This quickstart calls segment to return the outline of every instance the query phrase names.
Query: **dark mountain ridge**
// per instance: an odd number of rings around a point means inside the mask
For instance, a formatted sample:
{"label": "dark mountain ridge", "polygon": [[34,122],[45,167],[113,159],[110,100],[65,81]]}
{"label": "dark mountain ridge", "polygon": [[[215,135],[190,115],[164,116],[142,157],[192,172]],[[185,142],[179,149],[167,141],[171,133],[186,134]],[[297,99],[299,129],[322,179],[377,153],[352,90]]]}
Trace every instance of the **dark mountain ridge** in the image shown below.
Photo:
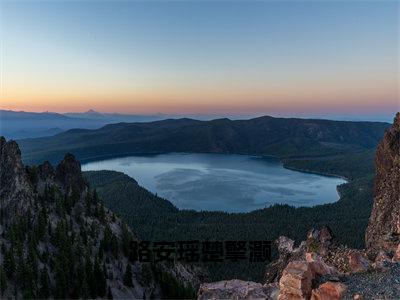
{"label": "dark mountain ridge", "polygon": [[243,154],[272,155],[282,158],[301,156],[316,156],[335,155],[357,151],[362,151],[374,148],[383,134],[384,130],[390,126],[388,123],[374,122],[357,122],[321,120],[317,119],[279,118],[266,116],[247,120],[216,119],[209,121],[201,121],[187,118],[179,119],[170,119],[145,123],[122,123],[110,124],[96,130],[72,130],[50,137],[23,140],[19,141],[23,154],[24,161],[28,163],[44,160],[58,161],[66,150],[72,152],[80,159],[84,161],[96,158],[118,156],[134,154],[180,152],[230,153]]}

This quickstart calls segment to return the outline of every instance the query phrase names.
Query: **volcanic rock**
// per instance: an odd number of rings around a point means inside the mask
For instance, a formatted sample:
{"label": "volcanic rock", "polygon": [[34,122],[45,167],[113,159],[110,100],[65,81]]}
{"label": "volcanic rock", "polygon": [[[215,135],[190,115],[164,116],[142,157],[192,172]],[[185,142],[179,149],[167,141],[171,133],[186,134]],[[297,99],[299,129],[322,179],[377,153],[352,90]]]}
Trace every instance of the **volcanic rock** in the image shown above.
{"label": "volcanic rock", "polygon": [[277,285],[262,285],[262,284],[249,281],[244,281],[236,279],[231,280],[215,282],[211,283],[203,283],[200,287],[198,293],[198,300],[208,299],[272,299],[274,292],[276,295],[278,289]]}
{"label": "volcanic rock", "polygon": [[28,204],[32,201],[31,186],[27,178],[26,173],[21,160],[21,153],[17,144],[15,141],[6,142],[5,137],[0,137],[0,199],[1,217],[3,222],[6,222],[12,218],[9,217],[19,215],[26,211]]}
{"label": "volcanic rock", "polygon": [[294,241],[284,236],[280,236],[275,242],[278,248],[279,255],[278,259],[270,263],[266,266],[266,270],[265,272],[264,279],[266,283],[278,282],[281,276],[284,269],[285,269],[289,262],[299,260],[304,260],[305,250],[306,252],[306,245],[304,241],[298,247],[294,248]]}
{"label": "volcanic rock", "polygon": [[350,253],[348,257],[349,261],[349,265],[351,272],[362,272],[366,271],[370,267],[370,263],[360,252],[356,251]]}
{"label": "volcanic rock", "polygon": [[342,299],[345,295],[347,291],[347,287],[345,284],[337,282],[327,282],[322,284],[316,289],[312,290],[311,300],[337,300]]}
{"label": "volcanic rock", "polygon": [[279,286],[280,290],[278,300],[290,299],[308,299],[310,295],[312,288],[313,273],[311,269],[310,264],[304,261],[291,261],[288,265],[284,270],[281,278],[279,282]]}
{"label": "volcanic rock", "polygon": [[391,251],[395,251],[400,237],[400,113],[397,113],[392,127],[385,132],[383,139],[378,146],[375,161],[376,173],[374,191],[374,202],[372,211],[367,229],[365,238],[367,248],[376,252],[380,249],[385,249]]}

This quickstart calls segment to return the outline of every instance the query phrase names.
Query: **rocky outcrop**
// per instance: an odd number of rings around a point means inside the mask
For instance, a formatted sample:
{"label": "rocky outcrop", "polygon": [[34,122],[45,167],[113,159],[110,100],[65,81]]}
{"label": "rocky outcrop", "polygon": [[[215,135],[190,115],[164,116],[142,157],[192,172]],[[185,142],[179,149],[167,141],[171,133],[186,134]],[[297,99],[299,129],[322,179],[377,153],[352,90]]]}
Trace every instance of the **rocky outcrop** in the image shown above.
{"label": "rocky outcrop", "polygon": [[336,272],[336,269],[326,264],[325,261],[329,261],[334,266],[336,252],[342,250],[335,244],[333,232],[327,225],[322,228],[320,230],[313,228],[307,232],[307,240],[300,243],[299,247],[294,247],[294,241],[287,237],[281,236],[277,239],[275,243],[277,246],[279,254],[279,258],[267,265],[264,277],[266,283],[277,282],[282,275],[283,271],[291,261],[305,260],[312,264],[312,268],[316,269],[317,272],[332,273]]}
{"label": "rocky outcrop", "polygon": [[291,261],[287,266],[283,272],[279,282],[279,286],[280,290],[278,300],[301,299],[309,299],[311,293],[312,287],[313,273],[310,264],[304,261]]}
{"label": "rocky outcrop", "polygon": [[61,163],[57,166],[55,174],[55,180],[60,183],[63,188],[67,193],[71,193],[75,190],[79,193],[84,192],[87,188],[86,183],[81,172],[81,166],[79,161],[75,159],[74,155],[67,153]]}
{"label": "rocky outcrop", "polygon": [[400,244],[399,244],[393,257],[393,260],[397,262],[400,262]]}
{"label": "rocky outcrop", "polygon": [[363,253],[357,252],[356,251],[351,253],[350,253],[348,257],[350,270],[351,273],[362,272],[363,272],[367,271],[370,266],[370,262],[367,258],[361,254]]}
{"label": "rocky outcrop", "polygon": [[284,269],[285,269],[289,262],[303,259],[306,251],[306,242],[301,243],[298,247],[294,247],[294,241],[289,238],[284,236],[280,236],[275,242],[277,246],[279,254],[279,258],[277,260],[273,261],[267,265],[264,277],[266,283],[278,282],[282,274]]}
{"label": "rocky outcrop", "polygon": [[[36,279],[32,281],[32,285],[22,284],[28,279],[26,272],[32,272],[29,281],[46,272],[48,277],[48,289],[46,297],[53,295],[50,289],[54,289],[54,296],[61,298],[78,295],[72,283],[75,275],[68,278],[69,286],[63,291],[58,290],[60,280],[56,269],[51,267],[50,262],[66,261],[61,273],[65,274],[69,272],[77,274],[84,262],[88,265],[100,264],[102,269],[90,269],[102,282],[103,289],[91,290],[90,298],[106,296],[106,293],[127,298],[141,298],[145,295],[159,295],[159,288],[153,276],[144,284],[140,264],[136,262],[130,262],[127,253],[118,245],[122,244],[122,235],[126,239],[134,239],[133,234],[121,220],[108,210],[88,192],[88,188],[82,176],[79,162],[69,153],[55,170],[47,161],[39,166],[24,167],[21,160],[21,153],[17,143],[0,137],[0,243],[2,247],[0,258],[0,266],[7,270],[6,284],[7,288],[3,290],[1,298],[37,298],[41,296],[39,288],[43,288],[43,284]],[[11,268],[10,261],[22,260],[27,267],[29,262],[37,267],[24,272]],[[131,267],[132,286],[124,283],[124,274],[129,263]],[[78,251],[80,255],[68,261],[69,257],[59,254],[66,249]],[[38,262],[36,256],[48,258]],[[115,245],[111,254],[111,242]],[[93,234],[88,234],[90,229],[95,230]],[[18,254],[16,244],[20,245]],[[80,284],[84,284],[81,277]],[[104,243],[109,243],[105,248]]]}
{"label": "rocky outcrop", "polygon": [[19,215],[25,211],[32,199],[31,186],[26,175],[26,173],[21,160],[21,153],[17,144],[15,141],[11,141],[7,142],[4,137],[0,137],[0,217],[3,224],[8,222],[11,216]]}
{"label": "rocky outcrop", "polygon": [[[55,168],[47,161],[38,166],[23,166],[18,145],[12,141],[8,142],[0,137],[0,240],[1,250],[0,261],[0,270],[11,260],[28,260],[28,254],[35,252],[38,257],[47,257],[31,275],[35,278],[31,287],[20,283],[28,279],[16,270],[7,273],[6,283],[7,287],[0,298],[39,298],[41,285],[38,281],[44,271],[48,273],[49,296],[57,298],[110,298],[135,299],[173,297],[163,281],[173,282],[175,291],[181,293],[178,289],[184,288],[186,293],[193,295],[194,291],[207,276],[200,267],[190,266],[177,262],[166,264],[143,264],[135,260],[130,245],[130,241],[138,241],[129,227],[119,218],[102,204],[96,193],[90,190],[82,174],[80,162],[71,154],[66,154],[64,158]],[[65,290],[59,291],[60,281],[60,274],[66,274],[67,285]],[[63,253],[70,250],[75,255],[73,259]],[[17,253],[16,244],[22,245],[21,250]],[[53,263],[64,262],[56,268]],[[82,273],[82,265],[89,274]],[[76,289],[77,285],[82,285],[85,289]],[[94,276],[99,282],[93,281]],[[17,237],[19,243],[15,243]]]}
{"label": "rocky outcrop", "polygon": [[376,252],[380,249],[382,249],[394,252],[400,241],[400,113],[397,113],[392,127],[385,132],[383,139],[378,146],[375,159],[376,173],[374,191],[374,203],[365,238],[367,248],[371,251]]}
{"label": "rocky outcrop", "polygon": [[37,190],[40,192],[44,192],[45,188],[49,186],[54,183],[54,179],[55,173],[53,166],[47,161],[44,162],[44,163],[38,166],[37,171]]}
{"label": "rocky outcrop", "polygon": [[[17,143],[0,137],[0,241],[1,248],[0,263],[0,276],[6,269],[6,276],[2,278],[1,298],[111,298],[138,299],[163,297],[162,281],[152,266],[135,261],[130,242],[138,240],[128,226],[112,212],[105,207],[93,191],[90,191],[82,175],[80,164],[72,154],[67,154],[55,169],[48,161],[38,166],[23,166],[21,159],[21,154]],[[197,277],[200,268],[191,268],[178,262],[164,267],[162,271],[186,288],[199,286],[200,282]],[[23,262],[27,269],[16,268],[12,266],[13,261]],[[46,289],[42,281],[46,280]]]}
{"label": "rocky outcrop", "polygon": [[317,276],[333,275],[337,275],[339,273],[337,269],[334,267],[328,265],[323,259],[323,258],[315,253],[306,253],[305,258],[306,256],[306,261],[310,266],[314,278]]}
{"label": "rocky outcrop", "polygon": [[234,280],[214,282],[215,283],[203,283],[200,287],[198,293],[198,299],[204,300],[213,299],[237,299],[235,300],[244,299],[275,299],[277,294],[278,288],[277,284],[263,285],[262,284],[249,281],[245,281],[234,279]]}
{"label": "rocky outcrop", "polygon": [[326,282],[321,285],[316,289],[312,290],[311,299],[312,300],[338,300],[343,298],[346,294],[348,288],[345,284],[337,282]]}

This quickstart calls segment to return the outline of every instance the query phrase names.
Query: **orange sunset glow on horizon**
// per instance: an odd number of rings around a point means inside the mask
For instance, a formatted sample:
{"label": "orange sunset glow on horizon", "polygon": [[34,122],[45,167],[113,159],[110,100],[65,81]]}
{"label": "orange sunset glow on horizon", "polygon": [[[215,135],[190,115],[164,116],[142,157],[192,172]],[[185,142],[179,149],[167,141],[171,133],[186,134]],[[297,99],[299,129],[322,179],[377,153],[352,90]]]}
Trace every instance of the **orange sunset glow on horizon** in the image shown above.
{"label": "orange sunset glow on horizon", "polygon": [[[64,112],[84,111],[91,107],[102,112],[111,112],[149,114],[159,113],[180,114],[207,114],[316,113],[320,112],[355,113],[392,112],[400,108],[399,83],[399,70],[398,15],[393,11],[397,3],[359,3],[351,5],[343,3],[324,5],[320,3],[280,4],[272,2],[230,3],[229,8],[221,3],[185,3],[173,2],[169,5],[150,5],[132,2],[106,3],[63,2],[57,3],[2,2],[1,36],[2,50],[0,109],[37,112],[44,111]],[[105,24],[104,17],[111,21]],[[290,20],[284,24],[279,20]]]}

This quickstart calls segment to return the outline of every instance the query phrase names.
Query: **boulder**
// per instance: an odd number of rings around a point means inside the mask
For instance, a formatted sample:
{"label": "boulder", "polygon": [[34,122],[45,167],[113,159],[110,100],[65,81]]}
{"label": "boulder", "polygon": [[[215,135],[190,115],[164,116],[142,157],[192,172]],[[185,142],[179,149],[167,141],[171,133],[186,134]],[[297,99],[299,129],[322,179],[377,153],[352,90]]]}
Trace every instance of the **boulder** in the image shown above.
{"label": "boulder", "polygon": [[277,285],[274,286],[270,285],[262,285],[262,284],[249,281],[245,281],[234,279],[235,280],[222,281],[210,283],[205,283],[201,284],[197,295],[199,300],[202,299],[267,299],[271,299],[271,294],[278,289]]}
{"label": "boulder", "polygon": [[313,289],[312,292],[311,296],[311,300],[337,300],[342,299],[345,295],[347,291],[347,287],[345,284],[337,282],[328,282],[321,284],[317,289]]}
{"label": "boulder", "polygon": [[328,226],[324,226],[320,231],[320,236],[319,238],[321,243],[325,244],[326,245],[330,245],[332,242],[334,238],[334,236],[332,231]]}
{"label": "boulder", "polygon": [[373,266],[376,269],[385,269],[387,264],[391,262],[391,260],[390,258],[385,251],[381,250],[381,252],[380,250],[375,258]]}
{"label": "boulder", "polygon": [[400,244],[399,244],[395,252],[393,257],[393,261],[398,262],[400,262]]}
{"label": "boulder", "polygon": [[314,228],[308,231],[307,236],[307,251],[310,252],[315,252],[321,255],[325,255],[328,253],[329,249],[333,244],[333,240],[334,238],[332,230],[327,226],[325,226],[319,230]]}
{"label": "boulder", "polygon": [[382,250],[381,251],[380,250],[375,258],[375,263],[388,262],[390,261],[390,259],[386,252]]}
{"label": "boulder", "polygon": [[302,242],[298,247],[294,248],[294,241],[284,236],[280,236],[275,242],[277,246],[279,254],[279,258],[277,260],[273,261],[267,265],[265,273],[264,280],[267,283],[278,282],[281,277],[283,270],[285,269],[289,262],[299,260],[303,260],[305,255],[306,247],[306,243]]}
{"label": "boulder", "polygon": [[313,277],[319,276],[332,275],[336,275],[339,273],[336,268],[327,265],[321,257],[315,253],[306,253],[306,260],[309,264],[312,272],[313,272]]}
{"label": "boulder", "polygon": [[278,298],[279,300],[292,299],[308,299],[310,296],[312,288],[313,273],[308,262],[304,261],[291,261],[288,265],[284,270],[281,278],[279,282],[279,286],[280,290]]}
{"label": "boulder", "polygon": [[294,242],[293,240],[285,236],[280,236],[276,241],[277,246],[279,254],[291,253],[293,252]]}
{"label": "boulder", "polygon": [[354,251],[348,255],[349,265],[350,271],[353,273],[362,272],[366,271],[370,267],[370,263],[360,252]]}

